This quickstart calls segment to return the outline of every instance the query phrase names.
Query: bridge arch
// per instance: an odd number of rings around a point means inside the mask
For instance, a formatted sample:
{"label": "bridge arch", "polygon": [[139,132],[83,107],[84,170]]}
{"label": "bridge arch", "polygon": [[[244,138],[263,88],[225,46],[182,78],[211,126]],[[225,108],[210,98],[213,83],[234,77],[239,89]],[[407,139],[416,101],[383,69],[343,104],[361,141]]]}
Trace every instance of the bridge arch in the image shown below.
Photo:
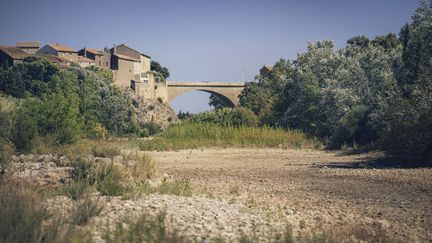
{"label": "bridge arch", "polygon": [[239,104],[239,96],[244,87],[244,83],[212,82],[170,82],[167,84],[168,90],[168,102],[169,104],[178,96],[182,94],[194,91],[201,91],[216,95],[224,101],[227,105],[231,107],[235,106]]}

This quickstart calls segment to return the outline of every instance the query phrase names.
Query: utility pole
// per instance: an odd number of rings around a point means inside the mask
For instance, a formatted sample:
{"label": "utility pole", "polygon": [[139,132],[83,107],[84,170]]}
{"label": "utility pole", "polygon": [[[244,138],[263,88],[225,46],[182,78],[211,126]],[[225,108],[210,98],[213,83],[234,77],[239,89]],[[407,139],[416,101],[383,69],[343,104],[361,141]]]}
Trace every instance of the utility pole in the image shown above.
{"label": "utility pole", "polygon": [[242,71],[242,83],[244,83],[244,76],[245,68],[243,68]]}

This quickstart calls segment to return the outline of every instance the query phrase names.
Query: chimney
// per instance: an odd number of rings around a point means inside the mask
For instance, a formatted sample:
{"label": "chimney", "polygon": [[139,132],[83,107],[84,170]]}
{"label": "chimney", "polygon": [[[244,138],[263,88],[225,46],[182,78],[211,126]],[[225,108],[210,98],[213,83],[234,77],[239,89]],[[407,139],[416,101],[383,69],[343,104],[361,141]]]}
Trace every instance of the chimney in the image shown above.
{"label": "chimney", "polygon": [[114,43],[114,54],[116,54],[116,45]]}

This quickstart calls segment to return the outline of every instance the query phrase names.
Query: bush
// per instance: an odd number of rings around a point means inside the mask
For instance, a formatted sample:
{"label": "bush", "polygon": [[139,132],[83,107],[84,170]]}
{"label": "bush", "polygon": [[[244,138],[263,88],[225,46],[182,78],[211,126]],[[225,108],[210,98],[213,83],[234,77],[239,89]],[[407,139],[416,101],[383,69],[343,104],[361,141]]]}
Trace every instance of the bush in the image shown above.
{"label": "bush", "polygon": [[20,152],[30,152],[33,147],[33,140],[37,135],[37,127],[35,122],[33,118],[21,111],[18,114],[14,126],[12,130],[11,139],[15,145],[15,148]]}
{"label": "bush", "polygon": [[249,109],[244,107],[237,107],[233,108],[223,108],[213,111],[206,112],[193,115],[186,120],[193,122],[205,122],[217,124],[224,126],[254,126],[258,125],[258,119],[256,115]]}

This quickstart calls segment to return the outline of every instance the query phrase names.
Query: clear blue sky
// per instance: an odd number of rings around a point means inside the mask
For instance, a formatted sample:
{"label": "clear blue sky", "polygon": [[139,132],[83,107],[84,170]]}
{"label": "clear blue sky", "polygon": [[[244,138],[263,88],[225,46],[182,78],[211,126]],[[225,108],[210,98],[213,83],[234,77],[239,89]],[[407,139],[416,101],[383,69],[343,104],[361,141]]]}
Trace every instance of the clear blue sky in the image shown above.
{"label": "clear blue sky", "polygon": [[[358,35],[365,35],[372,38],[378,35],[394,32],[398,33],[401,26],[409,21],[411,16],[419,4],[419,0],[328,0],[324,1],[314,0],[269,0],[265,1],[251,0],[154,0],[150,1],[142,0],[103,1],[99,0],[76,1],[50,0],[0,0],[0,45],[14,45],[16,41],[38,40],[44,43],[62,43],[78,49],[85,46],[99,48],[124,43],[152,57],[171,70],[171,80],[186,81],[240,81],[244,70],[246,80],[252,80],[263,64],[272,64],[280,58],[295,58],[296,54],[305,50],[307,42],[325,39],[334,40],[337,46],[343,46],[348,38]],[[196,112],[208,109],[208,95],[200,92],[192,92],[179,97],[173,103],[174,108]]]}

